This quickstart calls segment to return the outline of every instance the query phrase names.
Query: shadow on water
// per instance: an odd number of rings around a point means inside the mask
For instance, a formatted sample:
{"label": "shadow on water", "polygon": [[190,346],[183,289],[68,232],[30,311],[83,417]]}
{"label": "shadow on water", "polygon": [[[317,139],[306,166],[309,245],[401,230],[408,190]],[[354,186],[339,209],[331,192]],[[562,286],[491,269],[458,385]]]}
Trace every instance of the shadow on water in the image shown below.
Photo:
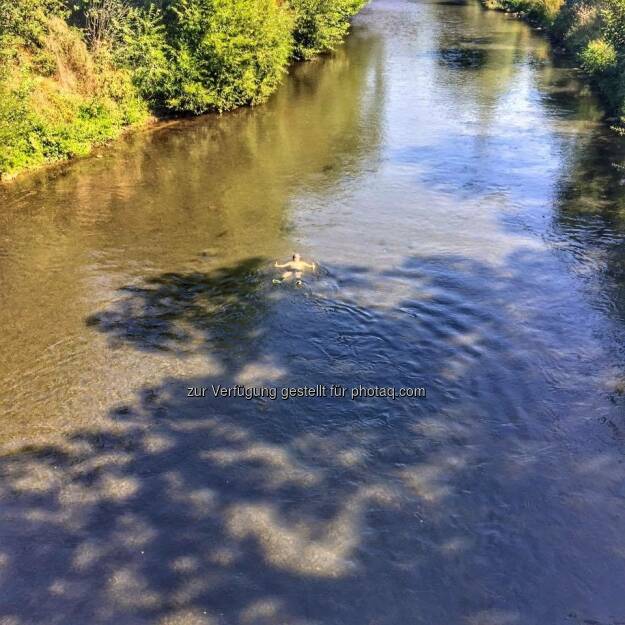
{"label": "shadow on water", "polygon": [[[625,575],[625,542],[609,519],[623,513],[623,499],[612,495],[625,474],[620,458],[592,445],[597,421],[587,419],[588,399],[576,383],[588,372],[573,354],[552,355],[565,371],[558,371],[530,328],[558,321],[578,348],[588,344],[573,317],[563,324],[559,307],[543,308],[536,287],[543,259],[530,254],[515,254],[501,270],[461,257],[410,258],[396,270],[379,273],[356,267],[331,267],[306,289],[272,288],[255,257],[216,272],[166,273],[121,291],[119,301],[85,322],[117,345],[181,356],[194,353],[216,360],[215,375],[190,379],[170,378],[153,387],[139,389],[134,404],[111,406],[109,427],[77,431],[57,443],[27,448],[0,458],[0,620],[9,625],[88,623],[236,624],[575,623],[606,616],[603,604],[624,609],[623,596],[604,580]],[[279,399],[212,398],[211,386],[243,383],[279,388],[319,384],[427,387],[428,399]],[[546,359],[542,370],[519,349],[507,349],[521,336]],[[363,306],[362,293],[386,289],[385,306]],[[187,398],[187,388],[207,388],[207,397]],[[532,296],[525,309],[509,306]],[[553,303],[553,286],[543,296]]]}
{"label": "shadow on water", "polygon": [[447,48],[439,50],[439,62],[450,68],[465,69],[478,69],[486,64],[488,59],[486,51],[476,48],[465,48],[456,47],[452,48]]}
{"label": "shadow on water", "polygon": [[112,348],[126,342],[139,350],[155,351],[169,351],[181,356],[198,348],[198,344],[207,350],[222,345],[233,348],[235,344],[254,337],[258,317],[262,315],[265,302],[259,275],[266,262],[263,258],[249,258],[231,267],[218,268],[209,274],[199,271],[166,273],[146,279],[142,286],[126,286],[119,290],[124,297],[118,308],[90,316],[86,322],[88,326],[95,327],[109,336]]}
{"label": "shadow on water", "polygon": [[[571,254],[577,271],[589,292],[589,297],[597,307],[622,324],[625,320],[625,204],[625,145],[621,139],[607,132],[599,130],[569,145],[569,166],[555,188],[555,203],[556,211],[553,218],[553,236],[564,242],[565,249]],[[584,268],[590,266],[595,267],[594,279],[590,281]],[[614,344],[623,354],[623,348],[614,340]]]}

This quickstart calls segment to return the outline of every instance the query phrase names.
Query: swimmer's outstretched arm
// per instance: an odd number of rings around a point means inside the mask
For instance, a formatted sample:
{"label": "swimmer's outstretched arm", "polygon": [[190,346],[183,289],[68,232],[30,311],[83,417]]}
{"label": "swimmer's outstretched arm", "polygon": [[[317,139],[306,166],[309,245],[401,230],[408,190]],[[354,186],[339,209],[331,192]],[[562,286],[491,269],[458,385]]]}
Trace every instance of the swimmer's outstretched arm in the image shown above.
{"label": "swimmer's outstretched arm", "polygon": [[302,263],[306,266],[312,270],[314,270],[316,269],[316,265],[313,261],[313,263]]}
{"label": "swimmer's outstretched arm", "polygon": [[289,266],[290,265],[290,261],[286,263],[282,264],[280,264],[276,261],[274,265],[274,267],[279,268],[284,268]]}

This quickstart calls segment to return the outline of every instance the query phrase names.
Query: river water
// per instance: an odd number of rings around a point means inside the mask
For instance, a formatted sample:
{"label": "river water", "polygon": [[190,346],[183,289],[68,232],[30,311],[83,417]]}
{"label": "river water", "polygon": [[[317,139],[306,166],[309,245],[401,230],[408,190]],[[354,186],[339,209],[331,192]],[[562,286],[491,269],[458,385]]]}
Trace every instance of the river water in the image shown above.
{"label": "river water", "polygon": [[[546,39],[504,14],[483,11],[476,2],[375,0],[355,20],[351,37],[333,57],[297,66],[267,106],[176,122],[132,135],[90,158],[20,181],[2,190],[0,221],[0,443],[0,622],[4,625],[158,624],[163,625],[448,625],[613,624],[625,621],[625,240],[624,142],[605,129],[597,105],[570,66],[553,59]],[[272,284],[274,259],[286,260],[294,249],[320,265],[299,287]],[[424,388],[426,398],[350,397],[359,388]],[[213,397],[212,386],[275,389],[278,398]],[[280,399],[282,389],[324,386],[327,396]],[[331,385],[345,390],[345,397],[329,397]]]}

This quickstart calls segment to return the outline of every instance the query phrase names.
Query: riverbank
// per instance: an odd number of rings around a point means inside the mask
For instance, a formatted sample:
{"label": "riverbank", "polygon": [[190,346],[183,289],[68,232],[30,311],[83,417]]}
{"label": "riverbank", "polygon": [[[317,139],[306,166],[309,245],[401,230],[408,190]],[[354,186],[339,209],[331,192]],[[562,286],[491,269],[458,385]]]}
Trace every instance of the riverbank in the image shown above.
{"label": "riverbank", "polygon": [[571,0],[567,2],[560,0],[482,0],[482,4],[487,8],[514,13],[545,29],[556,44],[575,57],[602,99],[608,116],[615,122],[615,128],[622,132],[625,125],[625,0]]}
{"label": "riverbank", "polygon": [[67,8],[63,0],[0,0],[0,181],[10,180],[20,173],[89,153],[94,146],[113,140],[127,130],[161,117],[230,110],[238,107],[263,103],[277,88],[292,61],[307,60],[336,48],[347,34],[351,17],[363,6],[362,0],[327,0],[323,2],[260,0],[188,0],[178,3],[131,3],[124,0],[85,0]]}

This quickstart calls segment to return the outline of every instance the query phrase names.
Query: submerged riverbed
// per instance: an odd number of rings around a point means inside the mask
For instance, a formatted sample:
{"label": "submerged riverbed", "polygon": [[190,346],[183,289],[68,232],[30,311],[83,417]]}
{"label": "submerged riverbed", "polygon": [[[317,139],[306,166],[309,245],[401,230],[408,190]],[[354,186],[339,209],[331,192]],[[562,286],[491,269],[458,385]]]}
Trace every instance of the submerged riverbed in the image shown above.
{"label": "submerged riverbed", "polygon": [[[625,247],[624,143],[602,125],[596,103],[570,68],[553,63],[548,43],[522,23],[471,2],[375,0],[355,21],[349,40],[333,57],[298,66],[272,100],[263,107],[175,123],[137,135],[54,173],[23,179],[0,193],[0,373],[0,622],[12,625],[73,624],[441,624],[615,624],[625,619]],[[216,386],[425,388],[427,397],[360,396],[242,397],[189,396],[189,389]],[[295,249],[321,266],[300,288],[272,285],[274,259],[286,259]]]}

